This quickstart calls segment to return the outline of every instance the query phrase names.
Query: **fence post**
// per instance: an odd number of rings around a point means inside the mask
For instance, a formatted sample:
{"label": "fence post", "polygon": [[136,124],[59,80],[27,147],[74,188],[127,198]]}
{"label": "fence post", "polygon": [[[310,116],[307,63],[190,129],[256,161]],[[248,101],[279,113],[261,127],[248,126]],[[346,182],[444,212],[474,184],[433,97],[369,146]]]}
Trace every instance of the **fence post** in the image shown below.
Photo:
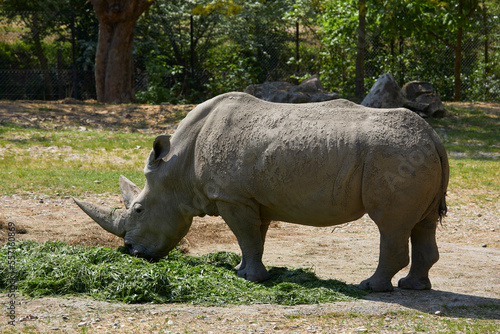
{"label": "fence post", "polygon": [[296,21],[296,31],[295,35],[296,43],[296,50],[295,54],[296,66],[296,75],[299,75],[299,56],[300,58],[299,49],[300,42],[299,39],[299,23],[300,22]]}
{"label": "fence post", "polygon": [[359,8],[358,29],[358,34],[357,49],[355,71],[355,95],[357,99],[361,102],[364,92],[364,61],[365,63],[364,55],[366,47],[366,0],[359,0],[358,4]]}
{"label": "fence post", "polygon": [[73,83],[73,98],[78,99],[77,89],[78,85],[77,67],[76,64],[76,43],[75,38],[76,40],[75,25],[75,12],[71,12],[71,30],[72,52],[72,61]]}
{"label": "fence post", "polygon": [[195,52],[194,39],[194,22],[193,15],[190,15],[190,73],[191,81],[195,80],[194,79],[194,56]]}
{"label": "fence post", "polygon": [[63,77],[63,65],[62,54],[62,50],[59,48],[57,51],[57,75],[58,95],[58,99],[63,99],[65,96],[63,86],[64,82]]}

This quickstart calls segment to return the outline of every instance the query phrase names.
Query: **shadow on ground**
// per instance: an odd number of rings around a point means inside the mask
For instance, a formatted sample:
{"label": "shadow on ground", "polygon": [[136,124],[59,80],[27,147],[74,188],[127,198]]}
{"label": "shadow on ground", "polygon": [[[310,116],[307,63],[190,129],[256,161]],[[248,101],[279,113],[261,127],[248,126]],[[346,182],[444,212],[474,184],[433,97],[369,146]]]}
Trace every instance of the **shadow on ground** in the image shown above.
{"label": "shadow on ground", "polygon": [[476,296],[437,290],[421,291],[404,290],[396,288],[393,292],[383,293],[371,293],[364,298],[370,300],[392,304],[397,304],[407,308],[416,310],[427,313],[443,315],[449,317],[472,318],[500,320],[500,299]]}

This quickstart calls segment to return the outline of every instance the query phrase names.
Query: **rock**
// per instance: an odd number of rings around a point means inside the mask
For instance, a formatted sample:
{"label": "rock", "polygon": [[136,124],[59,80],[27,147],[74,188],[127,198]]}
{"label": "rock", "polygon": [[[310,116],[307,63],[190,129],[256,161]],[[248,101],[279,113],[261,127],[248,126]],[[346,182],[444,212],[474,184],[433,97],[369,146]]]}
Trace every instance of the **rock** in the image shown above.
{"label": "rock", "polygon": [[430,117],[437,117],[442,118],[445,114],[445,108],[437,94],[433,92],[429,93],[423,94],[416,98],[416,102],[422,104],[427,105],[423,112]]}
{"label": "rock", "polygon": [[339,98],[337,94],[325,91],[319,79],[318,75],[314,75],[297,86],[287,82],[266,82],[262,84],[248,86],[245,91],[247,93],[266,101],[282,103],[300,103],[319,102],[331,100]]}
{"label": "rock", "polygon": [[429,93],[433,93],[434,91],[433,86],[429,83],[421,81],[412,81],[405,84],[402,89],[406,97],[409,101],[416,101],[417,97],[423,94]]}
{"label": "rock", "polygon": [[368,107],[379,108],[394,108],[405,107],[417,113],[422,117],[444,117],[446,112],[444,106],[439,97],[434,91],[433,86],[429,83],[421,81],[414,81],[406,83],[401,90],[391,74],[387,73],[381,76],[375,83],[361,104]]}
{"label": "rock", "polygon": [[426,113],[423,111],[426,109],[426,105],[418,103],[414,101],[406,101],[404,105],[404,107],[413,111],[419,115],[420,116],[424,118],[428,117]]}
{"label": "rock", "polygon": [[433,87],[430,83],[419,81],[413,81],[405,84],[402,89],[407,99],[407,101],[404,106],[424,117],[444,117],[446,113],[444,106],[439,97],[435,92]]}
{"label": "rock", "polygon": [[404,94],[402,90],[397,83],[392,75],[388,73],[384,73],[386,74],[381,75],[375,83],[370,90],[368,94],[362,102],[361,105],[374,108],[396,108],[403,107],[405,101]]}

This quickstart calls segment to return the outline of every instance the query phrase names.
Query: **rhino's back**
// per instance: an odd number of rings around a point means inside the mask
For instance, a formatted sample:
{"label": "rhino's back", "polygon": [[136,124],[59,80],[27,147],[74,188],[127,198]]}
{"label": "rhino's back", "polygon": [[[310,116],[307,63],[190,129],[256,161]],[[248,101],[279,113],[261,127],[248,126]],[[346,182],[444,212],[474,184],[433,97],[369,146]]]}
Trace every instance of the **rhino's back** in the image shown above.
{"label": "rhino's back", "polygon": [[205,113],[196,140],[194,152],[194,172],[199,183],[207,185],[204,190],[211,200],[225,200],[247,203],[258,203],[265,218],[304,223],[309,219],[316,225],[331,225],[331,221],[347,221],[358,218],[366,211],[363,202],[363,176],[368,162],[372,172],[385,167],[388,157],[396,162],[399,156],[407,156],[416,146],[430,145],[429,128],[425,122],[411,112],[403,110],[379,110],[366,108],[345,100],[338,100],[321,103],[295,105],[271,103],[260,100],[246,94],[230,93],[216,98]]}

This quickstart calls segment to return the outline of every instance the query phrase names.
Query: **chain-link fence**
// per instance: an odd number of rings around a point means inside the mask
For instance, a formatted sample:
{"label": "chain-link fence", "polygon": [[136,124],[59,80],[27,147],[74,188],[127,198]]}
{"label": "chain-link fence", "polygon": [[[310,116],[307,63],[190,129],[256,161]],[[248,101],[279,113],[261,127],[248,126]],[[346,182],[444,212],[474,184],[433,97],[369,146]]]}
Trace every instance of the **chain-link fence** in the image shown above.
{"label": "chain-link fence", "polygon": [[[346,53],[341,64],[329,61],[325,45],[318,32],[312,32],[293,22],[285,22],[270,29],[257,26],[250,32],[238,35],[230,27],[219,28],[216,20],[208,23],[196,17],[184,15],[176,21],[160,15],[148,15],[137,23],[134,48],[136,94],[140,102],[183,101],[198,102],[213,95],[233,90],[244,90],[248,85],[265,81],[292,81],[317,72],[327,81],[325,66],[345,66],[346,62],[354,63],[355,52]],[[95,99],[95,80],[93,71],[98,29],[96,18],[60,12],[0,12],[0,99],[35,99],[50,100],[71,97],[79,99]],[[368,32],[365,59],[365,92],[378,77],[385,72],[391,72],[401,84],[411,80],[424,80],[432,83],[444,100],[453,100],[455,49],[438,41],[422,45],[412,39],[400,40],[395,44],[381,42],[379,32]],[[462,100],[500,101],[500,28],[498,22],[493,27],[464,33],[461,64]],[[323,82],[326,87],[334,91],[340,90],[346,98],[354,92],[354,71],[352,66],[344,71],[336,83]],[[489,14],[498,21],[499,9],[495,9]]]}
{"label": "chain-link fence", "polygon": [[[373,83],[382,73],[391,72],[402,87],[404,83],[415,80],[431,82],[444,100],[453,100],[456,95],[454,88],[456,79],[455,75],[456,40],[450,45],[439,39],[429,39],[425,44],[414,38],[401,39],[394,44],[379,44],[379,36],[367,31],[367,48],[365,56],[365,77],[368,84]],[[492,31],[475,29],[477,31],[465,31],[462,37],[460,71],[460,99],[467,101],[500,101],[500,27],[497,14],[493,13],[490,16],[498,22]],[[500,6],[494,10],[500,14]]]}
{"label": "chain-link fence", "polygon": [[78,79],[78,72],[74,59],[75,52],[74,47],[75,43],[74,28],[75,17],[69,12],[67,19],[68,26],[56,31],[48,23],[60,21],[64,13],[42,12],[9,12],[0,14],[0,98],[13,100],[18,99],[41,99],[45,100],[60,99],[70,96],[77,96]]}

